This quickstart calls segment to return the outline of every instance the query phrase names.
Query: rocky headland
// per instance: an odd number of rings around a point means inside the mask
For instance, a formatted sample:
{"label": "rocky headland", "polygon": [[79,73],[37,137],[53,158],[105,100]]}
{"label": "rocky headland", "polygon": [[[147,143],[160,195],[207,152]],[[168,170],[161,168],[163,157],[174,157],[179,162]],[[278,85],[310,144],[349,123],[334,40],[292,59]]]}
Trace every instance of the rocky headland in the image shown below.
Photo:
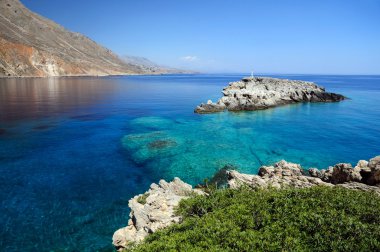
{"label": "rocky headland", "polygon": [[220,112],[226,110],[230,111],[255,110],[260,110],[283,105],[304,102],[337,102],[345,99],[344,95],[326,92],[324,88],[319,86],[312,82],[262,77],[248,77],[236,82],[231,82],[228,86],[223,89],[223,97],[214,103],[210,100],[206,103],[197,106],[194,112],[199,113],[209,113]]}
{"label": "rocky headland", "polygon": [[35,77],[58,76],[85,76],[143,74],[151,74],[178,73],[183,71],[158,66],[146,65],[146,61],[138,62],[120,58],[110,50],[100,45],[89,38],[79,33],[69,31],[58,24],[31,11],[27,8],[18,0],[0,0],[0,77]]}
{"label": "rocky headland", "polygon": [[[321,170],[314,168],[306,170],[299,165],[282,160],[276,163],[272,166],[261,166],[257,175],[246,174],[240,173],[235,170],[222,169],[225,173],[226,183],[229,188],[233,189],[237,189],[243,186],[254,189],[265,188],[274,188],[278,189],[291,187],[296,188],[306,188],[316,186],[325,186],[332,187],[337,186],[355,190],[369,191],[376,195],[380,196],[380,155],[367,161],[361,159],[354,168],[350,163],[340,163]],[[130,245],[140,242],[148,235],[159,229],[167,227],[172,224],[181,222],[181,216],[177,216],[175,210],[181,200],[189,197],[192,195],[208,195],[200,189],[194,189],[188,184],[176,177],[171,183],[162,180],[158,184],[152,184],[150,188],[146,193],[136,196],[129,201],[129,207],[131,208],[130,217],[127,226],[116,231],[113,237],[113,243],[117,250],[121,251]],[[220,174],[216,174],[219,178],[224,177]]]}

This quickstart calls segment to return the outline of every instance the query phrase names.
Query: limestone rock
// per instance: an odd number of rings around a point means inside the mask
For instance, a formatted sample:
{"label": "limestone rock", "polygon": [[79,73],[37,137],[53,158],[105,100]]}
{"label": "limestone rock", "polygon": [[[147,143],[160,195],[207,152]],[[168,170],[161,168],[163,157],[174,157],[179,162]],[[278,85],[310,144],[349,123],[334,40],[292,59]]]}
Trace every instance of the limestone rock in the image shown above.
{"label": "limestone rock", "polygon": [[339,184],[347,182],[360,182],[362,178],[360,174],[360,170],[359,170],[352,168],[351,164],[343,163],[339,163],[341,164],[337,164],[333,167],[333,171],[331,175],[330,182],[334,184]]}
{"label": "limestone rock", "polygon": [[[262,188],[306,188],[314,186],[338,186],[355,190],[368,191],[380,196],[380,155],[368,161],[360,160],[354,168],[349,164],[341,163],[330,167],[326,170],[318,170],[314,168],[309,169],[310,176],[305,175],[304,169],[298,164],[291,163],[284,160],[276,163],[272,166],[262,166],[259,170],[258,175],[244,174],[234,170],[227,170],[227,183],[230,188],[235,189],[245,186],[255,189]],[[120,251],[133,242],[139,242],[144,239],[147,235],[172,224],[180,222],[180,216],[175,216],[174,209],[180,201],[193,193],[204,194],[201,190],[193,189],[190,185],[183,182],[176,177],[171,183],[162,180],[158,184],[152,184],[149,191],[144,194],[136,196],[129,201],[129,205],[131,209],[130,218],[128,226],[120,229],[115,232],[113,238],[113,244]],[[364,171],[369,177],[362,177]],[[235,169],[231,166],[227,166],[226,169]]]}
{"label": "limestone rock", "polygon": [[369,177],[368,180],[368,184],[373,185],[380,183],[380,156],[377,156],[369,160],[368,167],[369,168],[371,172]]}
{"label": "limestone rock", "polygon": [[212,103],[202,104],[196,107],[195,112],[198,113],[211,113],[223,111],[226,109],[230,111],[251,110],[258,110],[288,104],[302,102],[335,102],[344,100],[346,98],[340,94],[330,93],[326,92],[324,88],[317,85],[311,82],[300,81],[262,77],[253,77],[248,78],[244,78],[240,81],[228,83],[230,85],[223,89],[223,97],[216,103]]}
{"label": "limestone rock", "polygon": [[291,187],[302,188],[309,187],[317,185],[321,185],[332,186],[331,184],[324,182],[319,178],[316,178],[303,175],[303,171],[302,167],[298,164],[290,163],[283,160],[271,166],[262,166],[259,170],[258,175],[254,175],[242,174],[236,171],[228,171],[228,184],[230,188],[236,189],[243,185],[246,185],[252,188],[264,188],[273,187],[278,188]]}
{"label": "limestone rock", "polygon": [[[236,189],[244,185],[255,189],[258,188],[266,188],[270,187],[279,188],[293,187],[298,188],[303,188],[320,185],[327,186],[339,186],[351,189],[374,192],[380,196],[380,183],[378,179],[380,166],[380,156],[371,159],[369,163],[368,162],[361,160],[354,169],[350,164],[341,163],[328,168],[327,170],[318,170],[314,168],[309,169],[310,176],[303,175],[303,170],[304,171],[300,165],[287,162],[283,160],[271,166],[262,166],[259,170],[258,175],[243,174],[233,170],[227,171],[228,177],[228,184],[230,188]],[[363,170],[367,170],[370,169],[370,183],[365,183],[361,175]]]}
{"label": "limestone rock", "polygon": [[125,248],[127,248],[129,244],[139,242],[145,238],[150,233],[152,233],[171,224],[180,222],[180,217],[175,214],[175,208],[181,200],[188,197],[192,194],[203,194],[203,192],[196,189],[192,189],[191,185],[185,183],[178,178],[169,183],[163,180],[162,180],[157,184],[152,184],[146,193],[136,196],[129,201],[129,207],[131,208],[130,217],[127,226],[116,231],[113,236],[113,244],[117,250],[121,251]]}
{"label": "limestone rock", "polygon": [[335,184],[342,184],[348,182],[359,182],[370,185],[375,185],[380,183],[380,156],[371,159],[369,162],[364,160],[360,160],[354,168],[350,164],[344,163],[337,164],[332,167],[330,167],[326,170],[322,170],[318,171],[316,168],[309,169],[310,176],[320,178],[324,181]]}

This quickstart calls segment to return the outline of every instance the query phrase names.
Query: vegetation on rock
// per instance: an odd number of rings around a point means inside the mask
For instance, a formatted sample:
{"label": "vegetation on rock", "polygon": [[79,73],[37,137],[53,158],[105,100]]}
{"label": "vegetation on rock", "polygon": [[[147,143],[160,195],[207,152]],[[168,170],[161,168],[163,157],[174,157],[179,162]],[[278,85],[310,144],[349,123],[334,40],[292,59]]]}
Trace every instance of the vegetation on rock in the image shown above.
{"label": "vegetation on rock", "polygon": [[149,196],[151,194],[147,193],[145,193],[143,194],[137,198],[137,202],[144,205],[145,203],[146,205],[146,200]]}
{"label": "vegetation on rock", "polygon": [[182,223],[173,225],[149,235],[141,244],[134,247],[131,251],[277,251],[380,251],[380,197],[370,193],[338,187],[331,187],[317,186],[315,187],[299,189],[293,188],[279,190],[274,188],[254,190],[243,187],[237,190],[229,189],[210,190],[209,196],[195,196],[181,201],[177,211],[183,218]]}

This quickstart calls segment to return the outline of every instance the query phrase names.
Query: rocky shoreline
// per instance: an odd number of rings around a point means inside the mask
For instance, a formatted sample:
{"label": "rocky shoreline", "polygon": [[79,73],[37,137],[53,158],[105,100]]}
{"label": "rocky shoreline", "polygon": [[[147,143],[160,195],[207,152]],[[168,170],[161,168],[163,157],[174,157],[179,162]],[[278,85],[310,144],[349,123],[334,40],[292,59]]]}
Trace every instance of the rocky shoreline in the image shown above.
{"label": "rocky shoreline", "polygon": [[123,249],[127,248],[129,244],[140,242],[149,234],[154,232],[159,229],[166,227],[174,223],[180,222],[181,217],[175,215],[175,208],[181,200],[189,197],[194,194],[205,194],[200,189],[193,189],[191,185],[185,183],[178,178],[174,178],[174,180],[169,183],[161,179],[158,184],[153,183],[148,191],[143,194],[137,195],[129,201],[129,207],[131,208],[130,217],[127,226],[116,231],[113,236],[113,244],[118,251],[122,251]]}
{"label": "rocky shoreline", "polygon": [[324,88],[319,86],[312,82],[301,81],[263,77],[248,77],[236,82],[231,82],[228,86],[223,89],[223,97],[214,104],[210,99],[207,103],[203,103],[196,107],[194,111],[196,113],[211,113],[220,112],[225,110],[232,111],[239,111],[246,110],[250,111],[257,110],[261,110],[283,105],[304,102],[338,102],[347,98],[339,94],[326,92]]}
{"label": "rocky shoreline", "polygon": [[[242,186],[246,186],[253,189],[266,188],[277,188],[277,189],[290,187],[299,188],[306,188],[314,186],[338,186],[354,190],[368,191],[380,196],[380,156],[376,156],[368,161],[364,160],[360,160],[355,167],[347,163],[340,163],[323,170],[312,168],[305,170],[298,164],[287,162],[283,160],[274,164],[273,166],[261,166],[257,175],[244,174],[234,170],[225,171],[228,187],[232,189],[236,189]],[[192,186],[182,181],[176,177],[171,183],[162,180],[158,184],[152,184],[147,192],[136,196],[129,201],[129,207],[131,208],[130,217],[127,226],[116,231],[113,236],[113,244],[118,251],[122,251],[130,245],[140,242],[148,235],[159,229],[167,227],[172,224],[181,222],[181,216],[175,215],[175,207],[177,207],[180,201],[193,195],[207,195],[200,189],[193,189]]]}

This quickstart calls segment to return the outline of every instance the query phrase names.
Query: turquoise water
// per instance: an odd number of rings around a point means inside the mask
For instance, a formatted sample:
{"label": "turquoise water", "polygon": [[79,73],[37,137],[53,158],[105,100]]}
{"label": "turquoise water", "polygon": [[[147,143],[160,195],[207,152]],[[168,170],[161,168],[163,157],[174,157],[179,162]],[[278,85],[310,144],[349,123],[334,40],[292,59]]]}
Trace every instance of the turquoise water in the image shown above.
{"label": "turquoise water", "polygon": [[144,192],[151,183],[163,178],[171,180],[175,175],[192,184],[198,184],[228,163],[235,166],[241,171],[255,173],[260,165],[273,163],[283,159],[301,164],[305,167],[325,168],[330,165],[340,162],[356,163],[358,159],[367,159],[380,154],[380,76],[346,76],[290,75],[277,77],[314,81],[331,91],[346,95],[352,99],[339,103],[289,105],[264,111],[199,115],[192,113],[196,105],[209,99],[218,100],[221,90],[228,82],[240,79],[242,75],[174,75],[170,76],[146,76],[91,78],[13,79],[0,79],[0,215],[0,251],[112,251],[111,238],[114,230],[127,224],[128,216],[128,201],[133,195]]}

